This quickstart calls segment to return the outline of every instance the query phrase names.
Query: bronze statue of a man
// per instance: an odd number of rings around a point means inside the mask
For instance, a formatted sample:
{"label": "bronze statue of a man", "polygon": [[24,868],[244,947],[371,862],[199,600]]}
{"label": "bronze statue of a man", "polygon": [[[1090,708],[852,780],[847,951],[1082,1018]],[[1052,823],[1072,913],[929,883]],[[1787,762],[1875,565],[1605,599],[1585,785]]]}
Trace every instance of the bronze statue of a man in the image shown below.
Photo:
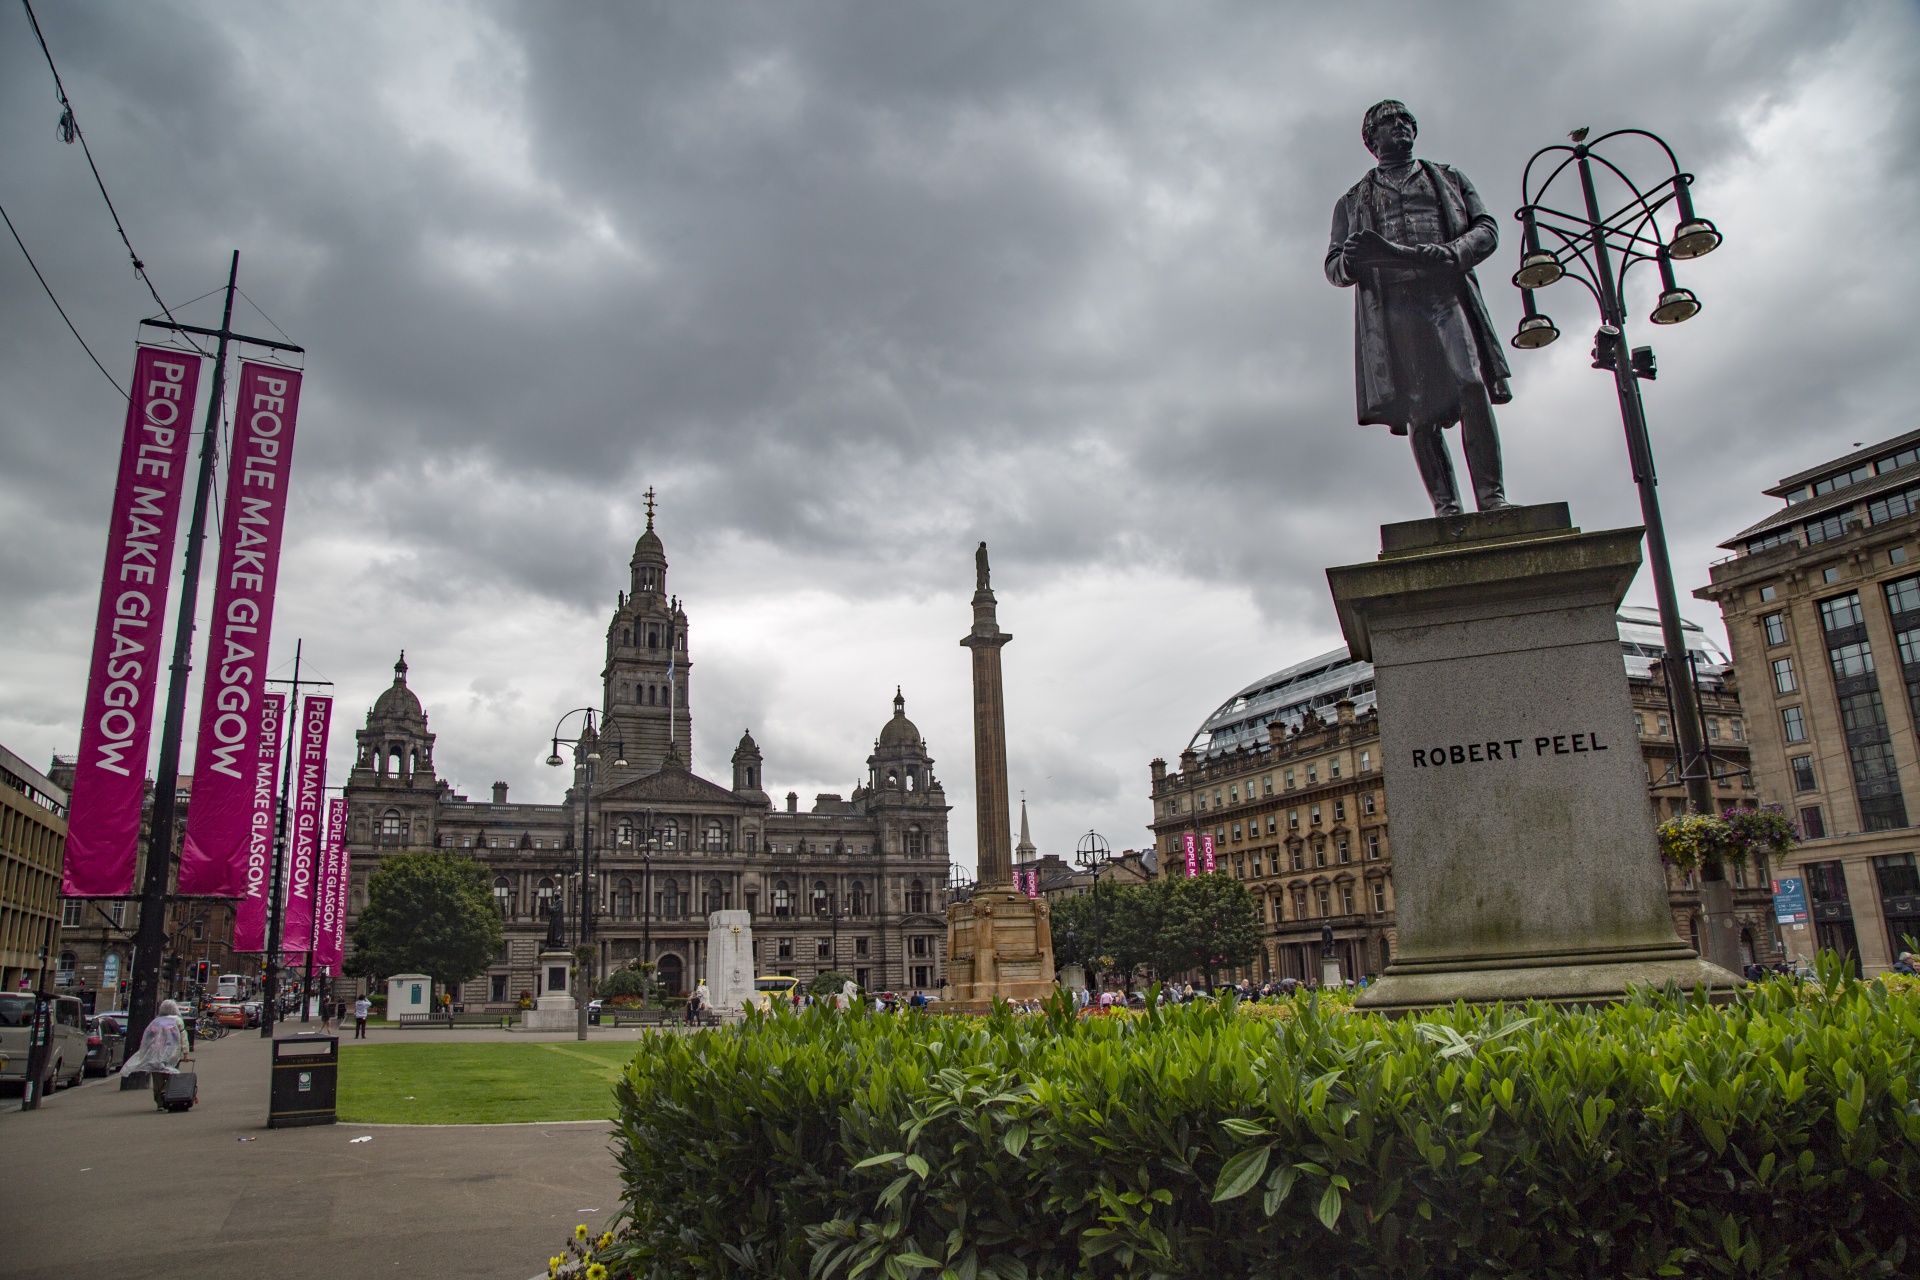
{"label": "bronze statue of a man", "polygon": [[1500,448],[1492,405],[1510,402],[1509,370],[1472,269],[1497,249],[1497,227],[1468,179],[1454,167],[1413,158],[1417,122],[1404,104],[1386,99],[1369,109],[1362,123],[1362,139],[1379,163],[1336,204],[1324,270],[1335,287],[1356,286],[1355,363],[1359,423],[1388,425],[1395,435],[1408,434],[1436,516],[1459,515],[1461,501],[1443,431],[1457,421],[1479,511],[1506,508]]}

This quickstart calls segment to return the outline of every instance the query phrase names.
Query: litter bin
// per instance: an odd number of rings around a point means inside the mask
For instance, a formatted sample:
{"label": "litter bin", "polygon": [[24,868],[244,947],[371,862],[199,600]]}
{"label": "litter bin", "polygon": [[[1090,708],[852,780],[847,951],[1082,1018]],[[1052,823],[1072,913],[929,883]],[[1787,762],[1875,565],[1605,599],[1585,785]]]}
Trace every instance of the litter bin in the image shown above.
{"label": "litter bin", "polygon": [[335,1124],[339,1041],[334,1035],[302,1034],[274,1040],[268,1128]]}

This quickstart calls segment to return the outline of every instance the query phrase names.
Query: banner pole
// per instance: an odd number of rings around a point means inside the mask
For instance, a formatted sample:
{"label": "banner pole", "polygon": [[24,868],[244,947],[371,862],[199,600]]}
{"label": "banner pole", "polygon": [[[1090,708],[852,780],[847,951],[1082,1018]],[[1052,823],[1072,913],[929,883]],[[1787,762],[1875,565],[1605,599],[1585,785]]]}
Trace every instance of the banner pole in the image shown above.
{"label": "banner pole", "polygon": [[137,1044],[156,1012],[165,932],[164,915],[171,868],[181,730],[183,722],[206,519],[217,454],[217,430],[224,393],[224,373],[237,278],[238,250],[233,250],[204,428],[192,511],[157,769],[140,912],[129,990],[128,1043]]}
{"label": "banner pole", "polygon": [[[273,856],[267,905],[267,931],[263,981],[264,991],[260,1037],[271,1040],[277,1015],[279,963],[284,917],[282,898],[284,887],[284,868],[287,852],[288,816],[292,778],[298,747],[288,736],[289,730],[282,728],[283,773],[280,795],[276,810]],[[304,639],[297,639],[293,677],[290,682],[272,681],[268,683],[290,683],[289,712],[282,723],[298,725],[300,676]]]}

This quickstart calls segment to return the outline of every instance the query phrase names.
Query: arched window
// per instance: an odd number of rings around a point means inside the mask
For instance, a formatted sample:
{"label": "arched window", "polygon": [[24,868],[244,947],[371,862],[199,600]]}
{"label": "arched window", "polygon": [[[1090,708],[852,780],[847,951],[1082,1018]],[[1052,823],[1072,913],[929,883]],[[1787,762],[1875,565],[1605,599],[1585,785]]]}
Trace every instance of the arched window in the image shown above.
{"label": "arched window", "polygon": [[624,647],[631,646],[631,632],[630,628],[622,628],[621,633],[620,644]]}
{"label": "arched window", "polygon": [[659,645],[659,632],[657,627],[648,627],[648,649],[658,649]]}
{"label": "arched window", "polygon": [[825,916],[829,914],[830,906],[830,897],[827,885],[824,880],[816,880],[813,885],[811,897],[812,909],[813,914],[817,916]]}
{"label": "arched window", "polygon": [[57,962],[57,971],[66,977],[57,984],[65,987],[70,984],[77,965],[77,955],[71,951],[63,951],[59,956]]}
{"label": "arched window", "polygon": [[890,769],[887,774],[886,785],[891,789],[897,789],[900,785],[900,775],[898,769]]}
{"label": "arched window", "polygon": [[784,879],[775,883],[772,893],[773,914],[778,918],[785,918],[791,915],[792,896],[789,884]]}
{"label": "arched window", "polygon": [[544,877],[539,881],[536,891],[538,906],[538,915],[543,918],[551,914],[555,904],[554,893],[554,880],[550,877]]}
{"label": "arched window", "polygon": [[677,919],[680,914],[681,895],[677,881],[669,877],[663,884],[660,904],[662,917],[666,919]]}
{"label": "arched window", "polygon": [[705,914],[730,908],[729,896],[718,878],[710,878],[706,883],[702,898],[702,909]]}
{"label": "arched window", "polygon": [[917,788],[917,778],[916,771],[910,767],[904,773],[905,788],[909,792],[914,792]]}
{"label": "arched window", "polygon": [[751,765],[745,768],[744,776],[746,787],[750,789],[755,787],[755,770]]}
{"label": "arched window", "polygon": [[677,823],[673,820],[669,819],[661,823],[659,830],[660,848],[664,851],[671,851],[678,848],[678,834]]}
{"label": "arched window", "polygon": [[383,846],[398,846],[401,842],[403,828],[399,812],[390,809],[381,817],[380,842]]}
{"label": "arched window", "polygon": [[495,902],[500,914],[504,918],[511,914],[511,888],[509,880],[503,876],[499,876],[494,879],[492,889]]}
{"label": "arched window", "polygon": [[919,855],[925,852],[924,834],[921,827],[917,823],[908,827],[906,833],[906,852],[910,855]]}
{"label": "arched window", "polygon": [[923,913],[929,910],[924,882],[918,879],[914,879],[910,883],[907,895],[907,911],[917,913]]}
{"label": "arched window", "polygon": [[869,913],[870,904],[867,897],[867,890],[863,881],[855,880],[849,885],[849,899],[851,914],[856,917],[862,917]]}
{"label": "arched window", "polygon": [[616,882],[615,891],[614,914],[620,918],[631,918],[634,911],[632,879],[623,877]]}
{"label": "arched window", "polygon": [[705,850],[710,853],[718,853],[724,851],[724,835],[722,825],[718,820],[710,820],[706,823],[704,844]]}
{"label": "arched window", "polygon": [[616,843],[618,847],[631,847],[633,836],[633,827],[631,821],[623,818],[620,821],[616,831]]}

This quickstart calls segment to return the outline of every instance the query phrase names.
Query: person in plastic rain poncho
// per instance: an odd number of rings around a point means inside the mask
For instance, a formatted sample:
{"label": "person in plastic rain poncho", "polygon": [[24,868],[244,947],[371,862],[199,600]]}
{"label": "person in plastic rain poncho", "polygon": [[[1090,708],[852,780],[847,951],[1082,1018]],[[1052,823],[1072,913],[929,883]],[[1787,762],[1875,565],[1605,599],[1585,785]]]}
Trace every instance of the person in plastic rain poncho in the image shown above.
{"label": "person in plastic rain poncho", "polygon": [[125,1060],[121,1069],[122,1074],[145,1072],[150,1075],[156,1108],[161,1106],[168,1077],[178,1070],[180,1062],[186,1051],[186,1034],[178,1004],[171,999],[160,1003],[158,1015],[147,1025],[138,1051]]}

